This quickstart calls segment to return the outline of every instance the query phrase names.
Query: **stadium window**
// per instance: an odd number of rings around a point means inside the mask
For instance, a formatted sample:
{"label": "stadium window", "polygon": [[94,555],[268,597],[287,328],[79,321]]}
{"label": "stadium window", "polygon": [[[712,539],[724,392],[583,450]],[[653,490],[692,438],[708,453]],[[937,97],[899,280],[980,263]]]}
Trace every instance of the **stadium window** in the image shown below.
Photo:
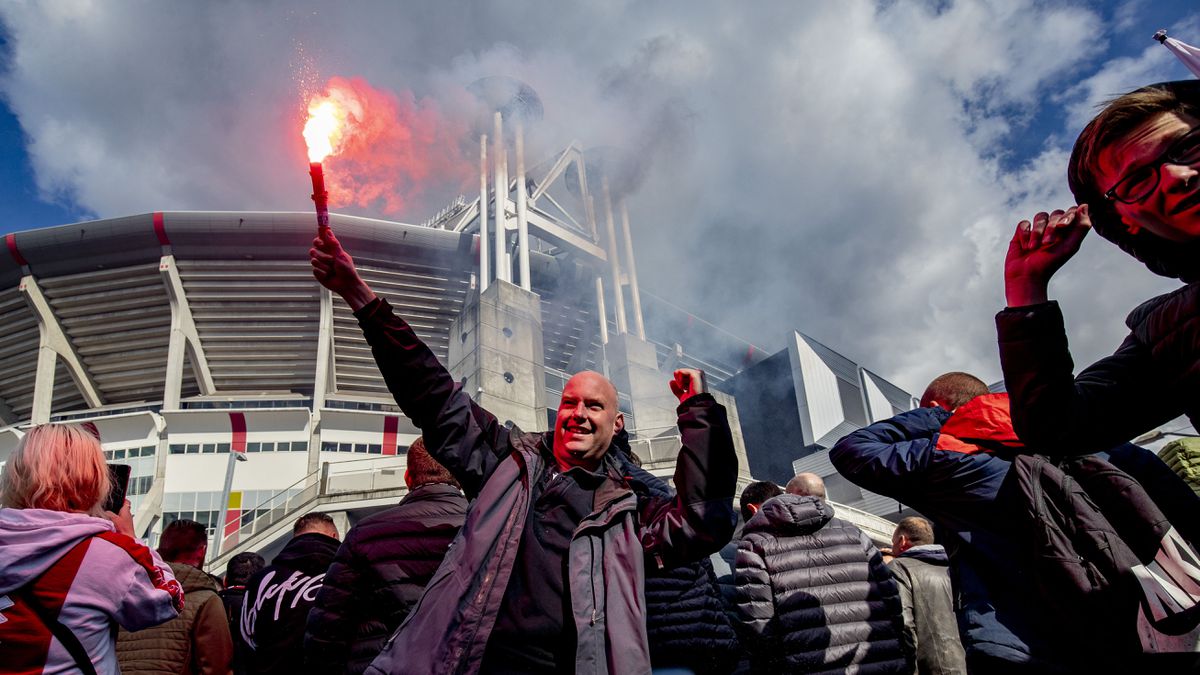
{"label": "stadium window", "polygon": [[382,454],[382,444],[370,444],[368,447],[369,454]]}
{"label": "stadium window", "polygon": [[368,444],[354,444],[354,452],[359,453],[368,453]]}
{"label": "stadium window", "polygon": [[216,445],[212,443],[202,444],[201,452],[205,454],[214,454],[216,451]]}
{"label": "stadium window", "polygon": [[321,452],[338,452],[338,444],[334,442],[328,441],[323,441],[321,445]]}
{"label": "stadium window", "polygon": [[247,444],[247,453],[256,453],[260,452],[262,443],[257,442],[252,442]]}
{"label": "stadium window", "polygon": [[225,454],[230,452],[230,443],[217,443],[217,453],[221,454]]}
{"label": "stadium window", "polygon": [[291,450],[294,452],[307,452],[307,442],[303,441],[293,441],[291,444]]}
{"label": "stadium window", "polygon": [[287,442],[279,442],[275,444],[275,451],[280,452],[286,452],[290,451],[290,444]]}
{"label": "stadium window", "polygon": [[200,450],[199,444],[186,444],[186,454],[198,454]]}
{"label": "stadium window", "polygon": [[124,449],[112,450],[112,459],[117,460],[125,459],[126,455],[126,450]]}

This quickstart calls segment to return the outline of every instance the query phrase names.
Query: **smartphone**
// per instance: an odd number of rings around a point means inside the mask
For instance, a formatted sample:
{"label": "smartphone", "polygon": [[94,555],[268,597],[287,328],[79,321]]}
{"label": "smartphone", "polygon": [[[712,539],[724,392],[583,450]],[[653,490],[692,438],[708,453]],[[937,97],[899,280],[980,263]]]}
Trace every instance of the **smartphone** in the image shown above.
{"label": "smartphone", "polygon": [[107,465],[109,471],[112,489],[104,506],[104,510],[113,513],[119,513],[123,507],[131,474],[131,466],[123,464],[111,464]]}

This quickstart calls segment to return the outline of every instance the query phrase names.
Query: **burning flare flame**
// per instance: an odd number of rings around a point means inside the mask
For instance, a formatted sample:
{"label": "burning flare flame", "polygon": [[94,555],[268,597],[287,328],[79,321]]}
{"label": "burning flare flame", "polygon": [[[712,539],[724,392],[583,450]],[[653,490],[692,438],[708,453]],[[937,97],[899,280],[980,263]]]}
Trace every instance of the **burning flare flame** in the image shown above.
{"label": "burning flare flame", "polygon": [[309,118],[304,127],[303,133],[308,149],[309,161],[315,163],[323,161],[328,155],[335,153],[342,140],[345,114],[332,100],[325,98],[314,98],[309,104]]}

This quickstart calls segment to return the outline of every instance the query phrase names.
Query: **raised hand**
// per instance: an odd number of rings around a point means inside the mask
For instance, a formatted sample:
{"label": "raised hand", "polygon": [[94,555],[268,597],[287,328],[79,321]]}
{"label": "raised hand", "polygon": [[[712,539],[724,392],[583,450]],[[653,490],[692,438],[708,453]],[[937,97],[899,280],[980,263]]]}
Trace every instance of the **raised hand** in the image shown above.
{"label": "raised hand", "polygon": [[1049,280],[1079,249],[1092,224],[1088,212],[1088,206],[1084,204],[1065,210],[1056,210],[1050,213],[1041,212],[1035,215],[1032,221],[1023,220],[1018,225],[1009,246],[1005,262],[1005,282],[1006,302],[1009,307],[1018,307],[1046,302]]}
{"label": "raised hand", "polygon": [[671,390],[681,403],[695,395],[707,391],[705,379],[703,372],[697,369],[678,369],[673,372],[674,377],[670,384]]}
{"label": "raised hand", "polygon": [[353,310],[357,310],[374,299],[375,295],[358,274],[352,258],[343,248],[331,229],[323,228],[313,242],[313,246],[309,251],[310,261],[314,276],[322,285],[343,297]]}
{"label": "raised hand", "polygon": [[104,511],[102,516],[114,523],[115,529],[117,533],[136,538],[130,502],[126,498],[119,513]]}

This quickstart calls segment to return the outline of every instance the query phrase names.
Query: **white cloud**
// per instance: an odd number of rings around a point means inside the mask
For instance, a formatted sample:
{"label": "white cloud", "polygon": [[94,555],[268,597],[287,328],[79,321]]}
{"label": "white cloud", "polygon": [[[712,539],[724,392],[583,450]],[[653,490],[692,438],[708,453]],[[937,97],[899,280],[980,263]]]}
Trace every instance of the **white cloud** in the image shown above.
{"label": "white cloud", "polygon": [[[992,314],[1003,305],[1001,267],[1008,235],[1021,217],[1066,203],[1064,139],[1052,140],[1019,171],[1007,170],[993,157],[1041,111],[1063,109],[1071,139],[1093,100],[1154,78],[1168,55],[1157,44],[1133,59],[1114,61],[1072,87],[1079,74],[1093,72],[1108,43],[1099,14],[1077,3],[1028,0],[740,4],[711,2],[565,4],[519,0],[490,3],[327,3],[278,1],[255,3],[4,3],[0,15],[12,38],[13,60],[0,88],[32,140],[30,151],[42,190],[71,197],[100,217],[164,209],[306,209],[308,192],[299,129],[302,93],[333,75],[362,77],[376,87],[434,97],[452,114],[469,104],[462,87],[480,76],[511,75],[532,84],[544,101],[547,118],[530,132],[532,146],[546,152],[575,137],[587,145],[633,145],[654,160],[630,205],[644,286],[766,348],[781,347],[786,329],[798,328],[914,392],[943,369],[973,370],[990,380],[999,377]],[[1106,353],[1120,340],[1123,312],[1165,284],[1095,237],[1051,289],[1064,300],[1080,364]],[[440,206],[434,199],[459,188],[431,190],[428,202],[400,219],[418,223]]]}

